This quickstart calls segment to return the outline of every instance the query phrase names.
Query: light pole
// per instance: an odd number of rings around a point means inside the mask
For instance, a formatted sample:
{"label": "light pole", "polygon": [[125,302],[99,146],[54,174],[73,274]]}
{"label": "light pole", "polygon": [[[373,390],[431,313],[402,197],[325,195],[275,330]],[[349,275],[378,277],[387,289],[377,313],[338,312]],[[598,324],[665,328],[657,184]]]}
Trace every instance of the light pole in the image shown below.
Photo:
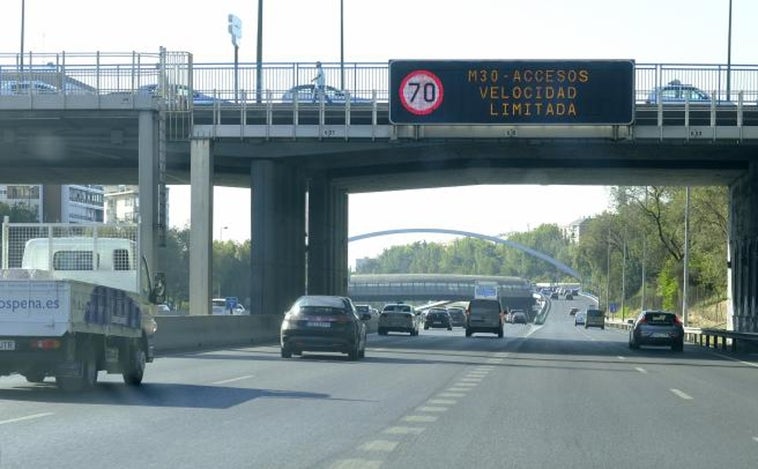
{"label": "light pole", "polygon": [[726,100],[730,102],[731,80],[731,47],[732,25],[732,0],[729,0],[728,27],[728,42],[727,65],[727,72],[726,95]]}
{"label": "light pole", "polygon": [[219,241],[222,242],[223,242],[223,231],[228,229],[228,226],[224,226],[219,228]]}
{"label": "light pole", "polygon": [[341,87],[340,89],[344,91],[345,87],[344,64],[344,0],[340,0],[340,61],[341,83]]}
{"label": "light pole", "polygon": [[24,72],[23,71],[24,49],[24,43],[25,21],[25,0],[21,0],[21,20],[20,43],[20,71]]}
{"label": "light pole", "polygon": [[263,17],[262,19],[263,11],[263,0],[258,0],[257,36],[257,43],[256,86],[256,102],[261,103],[262,98],[261,94],[262,92],[262,51]]}

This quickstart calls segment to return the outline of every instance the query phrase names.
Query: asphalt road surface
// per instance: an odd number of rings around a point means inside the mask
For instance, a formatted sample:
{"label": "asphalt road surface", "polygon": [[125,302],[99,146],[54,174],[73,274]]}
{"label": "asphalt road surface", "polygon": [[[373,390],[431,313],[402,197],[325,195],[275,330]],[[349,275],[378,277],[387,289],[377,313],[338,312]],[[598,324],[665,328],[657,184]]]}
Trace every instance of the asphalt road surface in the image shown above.
{"label": "asphalt road surface", "polygon": [[663,348],[628,349],[626,331],[576,328],[568,312],[570,306],[585,307],[586,299],[554,302],[545,325],[507,325],[504,339],[485,333],[466,338],[461,328],[425,330],[416,338],[406,334],[370,335],[366,359],[352,363],[344,355],[307,353],[301,358],[281,359],[276,345],[220,350],[160,357],[148,368],[142,388],[128,389],[117,375],[102,374],[95,390],[80,394],[62,393],[52,383],[28,384],[21,376],[0,377],[0,468],[56,467],[185,468],[568,468],[712,467],[753,468],[758,464],[758,356],[730,357],[688,344],[682,354]]}

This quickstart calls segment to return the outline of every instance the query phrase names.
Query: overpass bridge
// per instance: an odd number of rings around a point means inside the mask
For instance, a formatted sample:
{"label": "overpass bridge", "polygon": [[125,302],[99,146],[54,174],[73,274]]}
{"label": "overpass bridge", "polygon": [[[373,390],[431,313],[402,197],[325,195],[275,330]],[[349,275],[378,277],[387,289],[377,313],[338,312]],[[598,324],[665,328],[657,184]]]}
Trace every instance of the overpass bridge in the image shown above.
{"label": "overpass bridge", "polygon": [[[730,188],[730,260],[735,329],[758,332],[757,292],[758,288],[758,202],[753,187],[758,171],[755,161],[758,138],[758,67],[751,65],[634,64],[633,121],[627,125],[543,125],[393,124],[389,120],[388,64],[347,64],[347,93],[363,99],[329,103],[284,102],[281,92],[311,79],[315,64],[264,64],[261,83],[254,81],[255,64],[240,64],[240,83],[250,83],[247,89],[234,89],[234,64],[194,64],[190,53],[161,51],[156,54],[40,54],[29,59],[27,67],[19,71],[15,54],[0,54],[0,80],[42,81],[55,86],[56,93],[0,94],[0,152],[3,156],[3,179],[9,183],[139,183],[143,247],[151,266],[157,262],[158,239],[166,226],[164,184],[192,184],[191,310],[196,314],[207,311],[211,290],[212,188],[214,184],[253,188],[251,228],[254,312],[281,312],[307,285],[310,292],[345,293],[347,286],[347,193],[482,184],[724,185]],[[677,78],[714,94],[710,104],[647,104],[649,93]],[[324,64],[328,83],[336,71],[335,64]],[[157,93],[144,93],[144,85],[159,84]],[[197,91],[214,99],[189,99]],[[724,91],[729,73],[734,93]]]}
{"label": "overpass bridge", "polygon": [[509,308],[523,309],[530,312],[535,300],[530,281],[521,278],[510,276],[492,276],[445,274],[351,274],[348,281],[347,293],[355,302],[432,301],[467,301],[473,299],[475,283],[479,281],[495,282],[498,286],[501,303]]}

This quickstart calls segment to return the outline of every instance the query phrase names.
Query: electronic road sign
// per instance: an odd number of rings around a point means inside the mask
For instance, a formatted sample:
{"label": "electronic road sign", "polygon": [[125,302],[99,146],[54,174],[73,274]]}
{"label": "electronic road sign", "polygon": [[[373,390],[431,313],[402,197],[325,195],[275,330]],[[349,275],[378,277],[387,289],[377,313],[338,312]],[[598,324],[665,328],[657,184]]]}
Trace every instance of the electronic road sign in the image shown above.
{"label": "electronic road sign", "polygon": [[634,111],[634,60],[556,60],[548,61],[526,60],[507,61],[429,60],[390,60],[389,65],[390,108],[388,117],[393,124],[476,124],[539,125],[627,125],[632,123]]}

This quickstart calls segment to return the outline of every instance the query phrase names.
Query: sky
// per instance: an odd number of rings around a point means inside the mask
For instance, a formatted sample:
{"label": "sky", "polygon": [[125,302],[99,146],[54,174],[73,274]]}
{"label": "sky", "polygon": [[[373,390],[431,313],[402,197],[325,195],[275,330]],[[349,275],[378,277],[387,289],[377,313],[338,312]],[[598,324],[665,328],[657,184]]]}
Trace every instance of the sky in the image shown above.
{"label": "sky", "polygon": [[[339,62],[340,41],[343,37],[345,62],[386,62],[391,59],[546,60],[591,59],[632,59],[639,63],[727,64],[729,37],[729,0],[490,0],[468,0],[464,2],[437,0],[267,0],[263,2],[263,62]],[[0,54],[21,51],[21,7],[24,3],[24,50],[35,52],[157,52],[162,45],[171,51],[191,51],[195,63],[233,62],[234,50],[227,29],[227,16],[232,13],[242,20],[239,61],[256,61],[257,0],[217,0],[200,4],[179,0],[65,0],[0,0]],[[529,230],[543,223],[566,224],[608,209],[608,188],[600,186],[475,186],[349,195],[349,236],[396,228],[449,228],[492,235]],[[239,241],[250,238],[250,205],[249,190],[218,187],[215,192],[214,237]],[[754,0],[732,0],[731,64],[754,64],[758,62],[758,3]],[[376,256],[391,245],[423,240],[446,241],[450,236],[393,236],[355,242],[349,246],[349,261],[352,266],[355,258]],[[172,226],[184,227],[189,221],[189,187],[170,186],[169,217]],[[340,34],[340,3],[343,8],[344,28]],[[497,216],[492,216],[492,202],[497,201]]]}

